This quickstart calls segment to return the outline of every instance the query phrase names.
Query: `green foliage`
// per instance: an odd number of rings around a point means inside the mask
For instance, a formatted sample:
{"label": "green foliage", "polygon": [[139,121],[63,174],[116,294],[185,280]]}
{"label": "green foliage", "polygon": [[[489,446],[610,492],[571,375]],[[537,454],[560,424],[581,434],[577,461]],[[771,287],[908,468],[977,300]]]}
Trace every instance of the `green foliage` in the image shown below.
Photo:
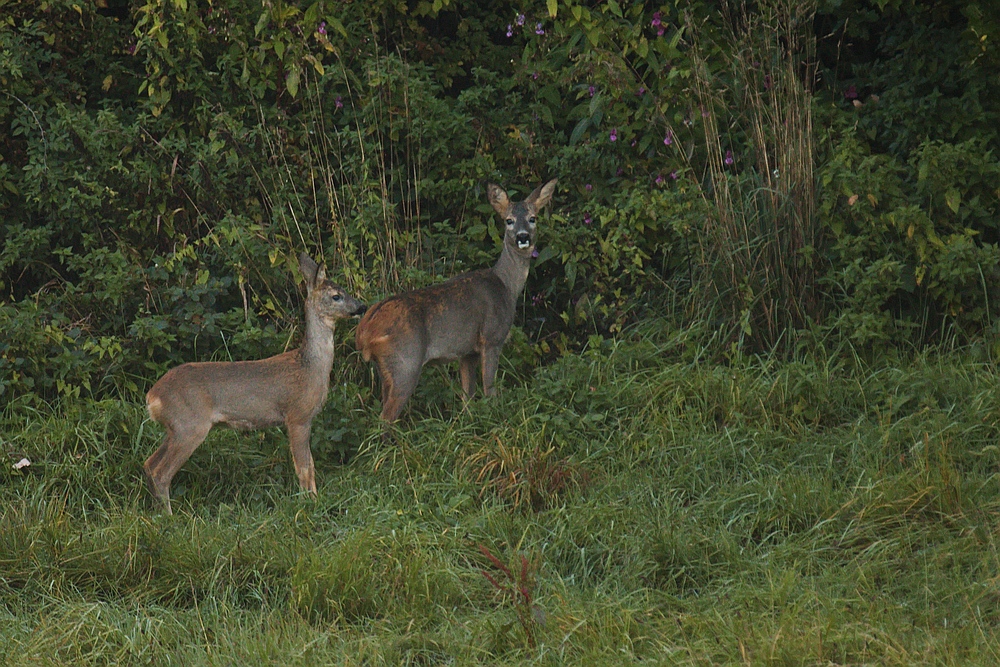
{"label": "green foliage", "polygon": [[824,186],[819,209],[833,238],[830,283],[846,296],[835,324],[857,341],[891,340],[909,328],[920,329],[920,338],[936,338],[953,330],[967,334],[989,328],[994,316],[991,312],[992,297],[1000,287],[1000,238],[994,213],[1000,185],[1000,163],[984,143],[973,140],[956,144],[927,141],[915,149],[906,165],[891,156],[875,154],[852,132],[847,130],[819,179]]}
{"label": "green foliage", "polygon": [[[722,351],[791,345],[815,325],[859,341],[918,343],[954,334],[969,339],[994,331],[997,230],[995,134],[994,17],[978,3],[820,2],[815,28],[819,54],[813,59],[807,21],[776,22],[765,5],[730,2],[653,6],[641,2],[577,3],[374,2],[145,0],[137,3],[8,0],[0,26],[0,326],[13,332],[0,341],[0,390],[6,401],[25,395],[38,401],[140,393],[164,368],[191,359],[260,357],[293,346],[300,306],[293,259],[302,248],[325,255],[335,277],[368,301],[492,263],[499,239],[498,223],[483,194],[486,181],[499,181],[517,197],[548,177],[559,177],[558,195],[540,230],[539,255],[519,309],[523,335],[510,362],[521,376],[534,364],[584,347],[590,335],[617,334],[649,313],[668,313],[679,321],[711,321]],[[341,455],[364,439],[353,423],[322,422],[331,440],[344,439]],[[758,38],[779,36],[794,48],[766,50]],[[363,398],[370,383],[357,373],[347,379]],[[822,78],[802,87],[800,74],[815,67]]]}
{"label": "green foliage", "polygon": [[926,341],[989,335],[995,330],[998,236],[996,218],[998,203],[997,159],[993,151],[999,114],[996,80],[983,74],[995,67],[998,55],[995,42],[988,34],[996,19],[979,2],[860,3],[834,10],[857,12],[850,22],[841,12],[835,29],[856,42],[837,64],[842,73],[825,72],[831,83],[826,93],[835,103],[826,122],[829,143],[819,175],[820,218],[830,233],[829,268],[825,281],[836,305],[831,324],[861,342]]}

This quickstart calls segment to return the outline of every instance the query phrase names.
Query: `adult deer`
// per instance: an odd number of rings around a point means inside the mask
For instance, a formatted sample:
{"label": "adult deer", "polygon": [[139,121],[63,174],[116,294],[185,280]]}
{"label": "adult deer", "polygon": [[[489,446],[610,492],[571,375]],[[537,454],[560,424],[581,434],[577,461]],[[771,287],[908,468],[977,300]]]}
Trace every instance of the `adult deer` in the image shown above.
{"label": "adult deer", "polygon": [[432,361],[459,361],[462,387],[467,401],[476,390],[476,366],[480,370],[485,395],[492,396],[500,352],[513,322],[517,300],[526,282],[536,237],[536,215],[552,198],[556,183],[554,179],[536,188],[524,201],[512,202],[504,190],[493,184],[488,185],[488,199],[505,223],[503,250],[494,267],[459,275],[445,282],[393,296],[372,307],[361,320],[356,331],[356,344],[366,361],[374,359],[378,366],[382,383],[382,420],[394,422],[417,385],[422,367]]}
{"label": "adult deer", "polygon": [[300,348],[262,360],[251,361],[186,363],[169,370],[148,392],[146,398],[149,415],[166,429],[166,435],[160,447],[144,464],[145,475],[152,492],[167,514],[171,513],[169,489],[172,478],[206,437],[213,425],[222,423],[239,430],[255,429],[284,422],[300,488],[316,495],[314,466],[309,443],[311,422],[326,400],[334,350],[333,330],[337,320],[362,315],[367,308],[339,286],[326,280],[324,269],[303,252],[299,258],[299,265],[306,281],[305,334]]}

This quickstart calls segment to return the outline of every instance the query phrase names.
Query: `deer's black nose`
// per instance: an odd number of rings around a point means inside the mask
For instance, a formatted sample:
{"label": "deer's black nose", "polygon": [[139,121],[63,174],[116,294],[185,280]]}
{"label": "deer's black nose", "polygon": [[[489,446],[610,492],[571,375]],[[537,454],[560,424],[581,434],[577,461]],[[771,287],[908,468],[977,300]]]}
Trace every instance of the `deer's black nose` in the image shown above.
{"label": "deer's black nose", "polygon": [[527,247],[531,242],[530,235],[526,232],[518,232],[515,237],[518,247]]}

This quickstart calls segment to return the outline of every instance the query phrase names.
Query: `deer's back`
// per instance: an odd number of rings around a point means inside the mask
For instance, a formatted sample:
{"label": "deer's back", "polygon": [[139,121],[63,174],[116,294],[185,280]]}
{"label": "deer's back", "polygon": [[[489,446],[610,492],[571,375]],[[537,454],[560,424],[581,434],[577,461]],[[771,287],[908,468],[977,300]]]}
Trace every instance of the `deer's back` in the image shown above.
{"label": "deer's back", "polygon": [[365,359],[378,358],[390,353],[421,356],[423,361],[456,359],[488,345],[499,345],[506,337],[514,318],[514,299],[497,275],[488,269],[460,275],[445,282],[392,296],[368,310],[358,326],[356,334],[357,346]]}
{"label": "deer's back", "polygon": [[283,422],[290,416],[311,417],[326,395],[326,383],[316,387],[305,374],[298,358],[298,349],[262,360],[231,362],[196,362],[180,365],[167,372],[147,393],[147,407],[152,418],[165,425],[169,423],[179,425],[207,417],[214,423],[224,422],[237,429],[253,429]]}

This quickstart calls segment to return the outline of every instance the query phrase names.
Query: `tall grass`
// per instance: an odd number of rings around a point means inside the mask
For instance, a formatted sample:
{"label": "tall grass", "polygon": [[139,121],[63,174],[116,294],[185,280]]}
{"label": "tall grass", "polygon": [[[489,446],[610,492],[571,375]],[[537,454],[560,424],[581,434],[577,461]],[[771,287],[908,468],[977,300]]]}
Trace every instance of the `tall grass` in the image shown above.
{"label": "tall grass", "polygon": [[[625,340],[598,342],[521,381],[501,377],[502,393],[459,412],[460,399],[433,373],[419,391],[392,444],[382,443],[373,411],[358,414],[364,445],[348,466],[318,456],[319,499],[298,495],[285,439],[278,429],[251,436],[215,431],[176,477],[175,517],[157,515],[142,485],[140,466],[160,438],[138,405],[123,401],[3,414],[0,481],[0,647],[8,664],[498,664],[615,664],[644,661],[671,664],[995,664],[1000,653],[997,612],[1000,406],[993,367],[950,354],[881,360],[876,364],[840,355],[735,357],[723,365],[707,361],[701,333],[656,322],[632,331]],[[512,470],[540,461],[580,472],[571,485],[557,475],[533,474],[505,487]],[[32,465],[15,471],[11,463],[23,457]],[[494,459],[518,465],[480,465]]]}
{"label": "tall grass", "polygon": [[819,233],[816,212],[811,88],[815,75],[815,37],[811,26],[817,3],[774,0],[749,7],[740,2],[722,3],[728,33],[723,36],[725,64],[719,71],[710,71],[705,51],[714,47],[707,35],[696,39],[694,85],[704,122],[705,194],[712,204],[701,237],[704,275],[711,297],[704,302],[724,304],[722,316],[736,336],[758,349],[771,349],[790,331],[816,321],[818,304],[816,289]]}
{"label": "tall grass", "polygon": [[[453,138],[454,128],[467,120],[436,96],[438,85],[423,71],[393,53],[381,53],[366,60],[359,74],[342,65],[324,79],[306,71],[301,92],[303,127],[292,142],[280,126],[271,126],[260,106],[257,150],[264,165],[255,172],[275,229],[284,230],[276,249],[282,256],[295,256],[295,248],[319,246],[348,287],[363,293],[386,294],[395,292],[443,269],[448,260],[433,256],[434,229],[425,227],[426,213],[422,208],[429,199],[441,207],[440,192],[430,197],[421,190],[423,184],[435,182],[424,171],[428,162],[436,165],[439,188],[451,190],[474,184],[475,179],[441,176],[450,166],[441,166],[442,154],[464,139]],[[469,195],[461,191],[445,200],[446,215],[461,221],[466,214]],[[334,95],[333,90],[347,90],[347,95]],[[447,226],[454,233],[462,226]],[[291,145],[297,154],[287,155]]]}
{"label": "tall grass", "polygon": [[419,252],[411,202],[416,198],[415,183],[402,165],[420,161],[409,154],[411,147],[391,138],[413,122],[408,112],[400,116],[391,98],[378,92],[389,80],[405,99],[411,80],[404,62],[387,55],[371,59],[366,68],[367,80],[358,82],[344,67],[341,72],[343,83],[349,91],[357,84],[363,88],[345,102],[352,107],[353,125],[340,124],[344,99],[334,96],[311,71],[305,74],[301,102],[304,106],[302,139],[305,149],[298,157],[307,163],[298,165],[286,153],[287,138],[281,129],[269,126],[262,107],[258,109],[261,151],[265,167],[255,171],[271,215],[278,229],[284,229],[285,254],[293,256],[295,247],[319,246],[325,257],[328,243],[331,257],[349,289],[375,288],[385,292],[401,285],[401,266],[414,265],[413,251]]}

